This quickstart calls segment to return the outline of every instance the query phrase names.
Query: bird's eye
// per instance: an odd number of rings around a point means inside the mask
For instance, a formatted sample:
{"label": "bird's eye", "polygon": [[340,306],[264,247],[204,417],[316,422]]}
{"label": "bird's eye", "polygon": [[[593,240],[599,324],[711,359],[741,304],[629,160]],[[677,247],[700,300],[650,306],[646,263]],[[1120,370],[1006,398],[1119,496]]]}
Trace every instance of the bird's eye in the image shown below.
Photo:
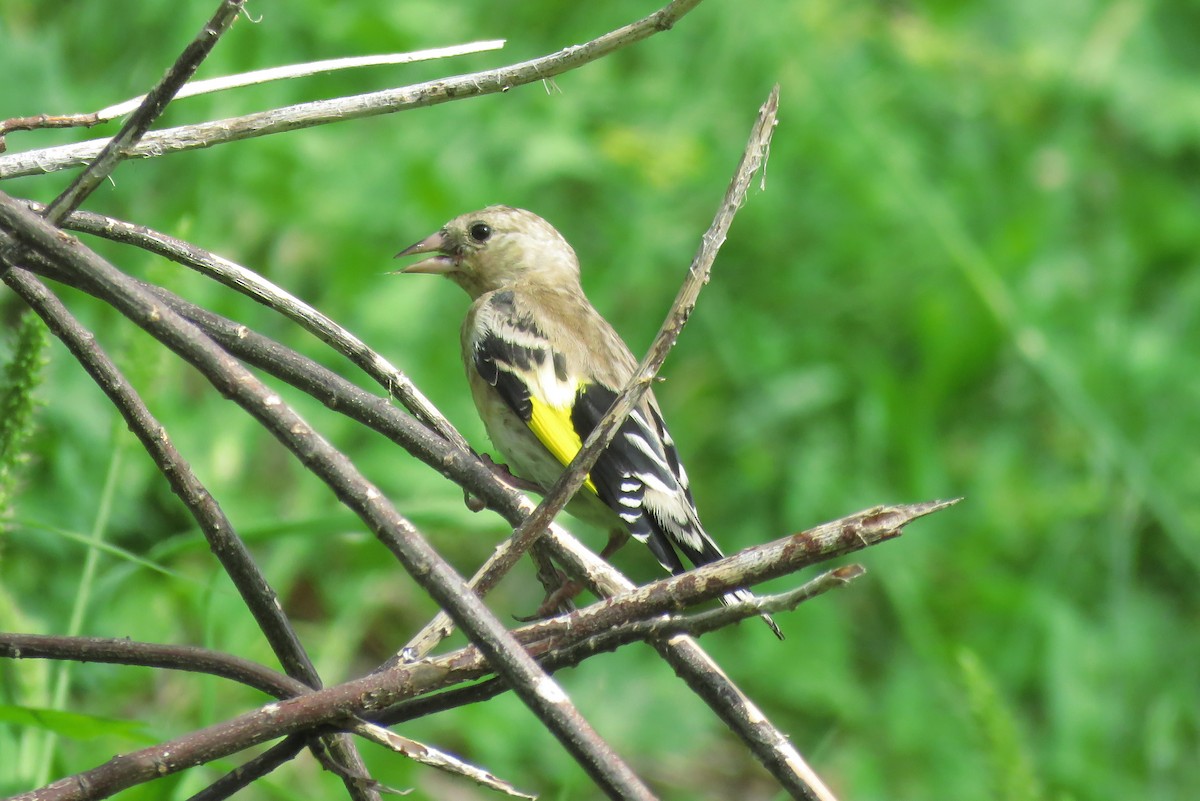
{"label": "bird's eye", "polygon": [[470,235],[476,242],[483,242],[490,238],[492,230],[487,224],[479,222],[472,225],[469,230]]}

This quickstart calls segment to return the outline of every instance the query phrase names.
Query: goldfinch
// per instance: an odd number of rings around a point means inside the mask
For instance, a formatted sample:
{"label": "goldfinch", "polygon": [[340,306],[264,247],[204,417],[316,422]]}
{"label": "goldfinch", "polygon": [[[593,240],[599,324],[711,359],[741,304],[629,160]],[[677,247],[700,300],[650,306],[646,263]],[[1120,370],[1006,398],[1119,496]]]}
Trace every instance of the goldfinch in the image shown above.
{"label": "goldfinch", "polygon": [[[461,347],[472,396],[492,442],[505,456],[513,473],[547,490],[559,477],[637,367],[637,360],[613,328],[591,305],[581,289],[579,264],[573,248],[549,223],[529,211],[503,206],[493,206],[452,219],[437,232],[396,255],[435,254],[398,272],[444,275],[463,288],[473,300],[461,330]],[[686,474],[652,392],[647,392],[598,461],[568,508],[573,514],[609,530],[610,539],[601,556],[609,556],[631,536],[646,544],[664,568],[676,575],[685,571],[679,552],[697,567],[723,557],[722,552],[701,525]],[[747,590],[737,590],[724,597],[725,604],[754,597]],[[777,637],[784,637],[770,616],[762,615]]]}

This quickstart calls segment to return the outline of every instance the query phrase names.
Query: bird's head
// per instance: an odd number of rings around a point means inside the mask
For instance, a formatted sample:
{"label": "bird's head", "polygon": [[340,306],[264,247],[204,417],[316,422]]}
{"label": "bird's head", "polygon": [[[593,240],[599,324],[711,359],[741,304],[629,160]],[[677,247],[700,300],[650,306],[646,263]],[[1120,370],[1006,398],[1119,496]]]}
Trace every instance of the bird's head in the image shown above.
{"label": "bird's head", "polygon": [[569,244],[549,223],[529,211],[505,206],[491,206],[484,209],[459,216],[445,224],[438,232],[398,253],[397,257],[430,253],[437,254],[397,271],[401,273],[443,274],[463,287],[472,298],[503,287],[538,282],[550,287],[579,286],[579,267],[577,257]]}

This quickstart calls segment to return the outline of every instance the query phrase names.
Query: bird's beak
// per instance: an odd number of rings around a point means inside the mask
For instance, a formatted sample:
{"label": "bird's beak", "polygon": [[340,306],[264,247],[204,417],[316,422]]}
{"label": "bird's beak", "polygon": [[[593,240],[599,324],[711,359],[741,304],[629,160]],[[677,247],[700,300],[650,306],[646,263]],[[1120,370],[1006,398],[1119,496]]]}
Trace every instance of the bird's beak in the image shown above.
{"label": "bird's beak", "polygon": [[417,262],[394,272],[408,274],[444,274],[457,269],[457,260],[451,256],[445,253],[446,239],[443,231],[438,231],[432,235],[412,245],[398,253],[394,258],[398,258],[425,253],[437,253],[438,255]]}

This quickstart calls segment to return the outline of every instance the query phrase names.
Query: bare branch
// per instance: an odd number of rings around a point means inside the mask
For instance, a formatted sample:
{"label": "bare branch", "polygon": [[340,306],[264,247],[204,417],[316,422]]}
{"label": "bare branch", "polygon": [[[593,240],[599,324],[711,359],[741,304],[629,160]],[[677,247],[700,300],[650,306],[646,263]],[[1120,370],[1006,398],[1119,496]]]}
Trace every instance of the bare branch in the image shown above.
{"label": "bare branch", "polygon": [[611,443],[620,426],[645,395],[694,308],[700,291],[709,278],[714,261],[737,211],[742,205],[751,179],[758,170],[776,124],[779,88],[777,84],[760,110],[741,160],[716,216],[703,238],[698,252],[688,270],[688,274],[647,353],[610,408],[596,425],[579,451],[537,509],[514,535],[514,550],[518,552],[535,539],[580,488],[598,458]]}
{"label": "bare branch", "polygon": [[832,793],[803,757],[797,748],[727,676],[717,663],[690,638],[681,635],[668,639],[651,640],[651,644],[672,668],[688,685],[741,740],[791,797],[805,801],[837,801]]}
{"label": "bare branch", "polygon": [[[593,619],[586,623],[586,630],[596,632],[586,638],[553,652],[553,664],[577,664],[593,654],[609,651],[636,641],[665,639],[680,634],[697,637],[762,614],[790,611],[802,603],[834,589],[841,588],[865,574],[865,568],[859,565],[849,565],[825,572],[799,587],[783,593],[758,596],[750,601],[744,601],[693,614],[661,616],[615,623],[608,627],[598,626]],[[617,596],[623,600],[609,599],[628,610],[628,614],[636,615],[636,599]],[[553,619],[556,627],[571,625],[568,621],[574,616]]]}
{"label": "bare branch", "polygon": [[187,801],[223,801],[294,758],[307,745],[307,737],[303,735],[292,735],[222,776],[207,787],[191,796]]}
{"label": "bare branch", "polygon": [[397,753],[401,754],[421,763],[452,774],[465,777],[485,787],[516,798],[533,799],[537,797],[518,790],[510,783],[500,779],[490,772],[469,763],[447,752],[429,746],[398,734],[375,724],[359,722],[350,730],[357,734]]}
{"label": "bare branch", "polygon": [[[188,82],[174,96],[175,100],[280,80],[292,79],[342,70],[374,66],[404,64],[500,49],[504,46],[505,40],[489,40],[479,42],[408,52],[323,60],[257,70],[233,75]],[[0,121],[0,154],[6,151],[5,137],[9,132],[54,128],[90,127],[113,120],[134,111],[145,99],[145,94],[114,104],[95,112],[58,115],[42,114],[25,117],[15,117]]]}
{"label": "bare branch", "polygon": [[[571,46],[539,58],[491,70],[447,78],[404,87],[348,97],[310,102],[234,118],[155,131],[125,156],[146,158],[324,124],[417,108],[487,94],[509,91],[514,87],[551,78],[669,29],[701,0],[675,0],[662,9],[641,20],[608,33],[582,45]],[[51,172],[84,164],[97,156],[106,140],[91,141],[0,156],[0,179]]]}
{"label": "bare branch", "polygon": [[[628,622],[679,609],[698,602],[721,597],[736,587],[746,587],[898,537],[909,523],[954,505],[958,500],[951,500],[873,508],[753,547],[677,575],[668,577],[603,600],[570,614],[535,623],[518,630],[518,638],[527,645],[546,637],[561,636],[565,631],[603,633]],[[754,613],[757,608],[787,607],[788,601],[778,597],[728,606],[734,620]]]}
{"label": "bare branch", "polygon": [[20,117],[13,117],[0,121],[0,154],[4,153],[7,148],[6,136],[11,132],[50,129],[93,127],[107,121],[100,118],[98,114],[94,113],[60,115],[42,114]]}
{"label": "bare branch", "polygon": [[0,632],[0,656],[12,659],[48,659],[142,666],[209,674],[241,683],[277,698],[285,698],[309,692],[311,687],[250,660],[200,647],[139,642],[123,638],[74,637]]}
{"label": "bare branch", "polygon": [[[175,96],[175,100],[243,87],[343,70],[374,66],[405,64],[501,49],[506,41],[502,39],[498,39],[408,52],[322,60],[269,68],[231,75],[189,82]],[[140,96],[102,109],[93,115],[105,121],[122,116],[135,108],[143,100]]]}

